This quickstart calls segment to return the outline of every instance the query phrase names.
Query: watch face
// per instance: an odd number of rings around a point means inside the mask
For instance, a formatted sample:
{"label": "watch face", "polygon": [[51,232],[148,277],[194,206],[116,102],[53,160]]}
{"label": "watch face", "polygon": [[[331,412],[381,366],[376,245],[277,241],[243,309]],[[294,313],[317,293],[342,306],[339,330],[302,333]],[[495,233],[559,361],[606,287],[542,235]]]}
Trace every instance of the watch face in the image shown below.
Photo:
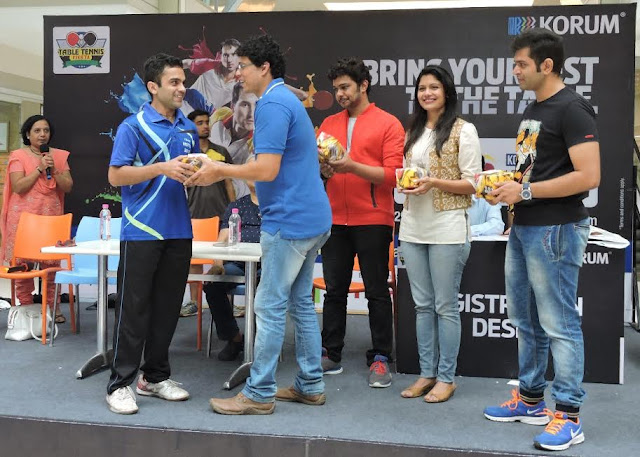
{"label": "watch face", "polygon": [[528,189],[523,189],[521,192],[521,197],[525,200],[530,200],[532,197],[531,191]]}

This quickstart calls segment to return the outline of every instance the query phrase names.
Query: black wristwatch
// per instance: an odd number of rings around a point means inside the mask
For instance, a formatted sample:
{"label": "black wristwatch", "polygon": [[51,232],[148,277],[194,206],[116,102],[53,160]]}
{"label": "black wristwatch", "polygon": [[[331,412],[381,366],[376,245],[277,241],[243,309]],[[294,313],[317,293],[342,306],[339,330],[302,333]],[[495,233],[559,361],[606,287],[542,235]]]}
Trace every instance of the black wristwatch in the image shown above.
{"label": "black wristwatch", "polygon": [[522,189],[520,193],[521,198],[528,201],[532,199],[532,194],[530,186],[530,182],[526,182],[522,184]]}

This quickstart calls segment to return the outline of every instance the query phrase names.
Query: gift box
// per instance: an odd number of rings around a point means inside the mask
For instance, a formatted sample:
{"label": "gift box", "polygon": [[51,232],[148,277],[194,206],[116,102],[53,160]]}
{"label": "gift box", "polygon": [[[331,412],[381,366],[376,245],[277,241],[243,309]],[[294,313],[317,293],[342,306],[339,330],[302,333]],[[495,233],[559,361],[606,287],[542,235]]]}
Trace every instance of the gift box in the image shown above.
{"label": "gift box", "polygon": [[345,155],[345,149],[336,138],[322,131],[317,137],[318,157],[320,162],[325,162],[341,160]]}
{"label": "gift box", "polygon": [[424,169],[420,167],[415,166],[413,167],[408,167],[395,170],[396,176],[396,183],[398,188],[410,190],[411,189],[415,189],[419,185],[416,181],[421,178],[428,176],[428,172]]}
{"label": "gift box", "polygon": [[475,175],[476,189],[476,197],[480,198],[484,198],[487,200],[493,200],[494,197],[488,194],[498,187],[497,184],[503,182],[515,180],[518,181],[521,179],[521,172],[512,172],[501,170],[494,170],[496,169],[482,172]]}
{"label": "gift box", "polygon": [[182,158],[182,162],[191,164],[194,168],[195,171],[198,171],[202,165],[202,160],[208,156],[205,154],[200,153],[196,153],[194,154],[190,154]]}

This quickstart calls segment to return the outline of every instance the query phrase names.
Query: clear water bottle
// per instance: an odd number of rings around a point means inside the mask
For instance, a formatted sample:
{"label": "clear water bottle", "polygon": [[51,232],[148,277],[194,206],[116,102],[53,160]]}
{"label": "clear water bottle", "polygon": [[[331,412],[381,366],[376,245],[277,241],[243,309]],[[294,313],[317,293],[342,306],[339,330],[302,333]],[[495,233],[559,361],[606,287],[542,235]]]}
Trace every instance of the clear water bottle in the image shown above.
{"label": "clear water bottle", "polygon": [[102,209],[99,216],[100,220],[100,239],[104,241],[110,240],[111,236],[110,225],[111,217],[111,213],[109,209],[109,204],[103,204]]}
{"label": "clear water bottle", "polygon": [[232,213],[229,219],[228,226],[229,232],[228,245],[237,247],[241,240],[241,220],[238,208],[233,208]]}

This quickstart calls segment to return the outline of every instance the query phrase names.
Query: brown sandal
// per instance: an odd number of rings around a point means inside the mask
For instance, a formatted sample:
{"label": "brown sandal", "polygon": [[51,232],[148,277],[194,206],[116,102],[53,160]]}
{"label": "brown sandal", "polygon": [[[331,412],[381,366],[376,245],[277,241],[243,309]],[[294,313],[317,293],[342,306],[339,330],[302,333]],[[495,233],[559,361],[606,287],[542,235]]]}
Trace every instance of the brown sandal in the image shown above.
{"label": "brown sandal", "polygon": [[455,383],[437,382],[431,391],[424,397],[424,401],[428,403],[439,403],[448,401],[453,395],[457,387]]}
{"label": "brown sandal", "polygon": [[[404,398],[416,398],[424,395],[428,392],[434,387],[437,382],[435,378],[423,378],[419,378],[416,382],[401,392],[401,396]],[[422,379],[426,379],[428,380],[427,384],[423,386],[419,386],[418,384]]]}
{"label": "brown sandal", "polygon": [[66,319],[64,315],[60,313],[58,315],[57,313],[54,320],[56,324],[62,324],[66,322]]}

